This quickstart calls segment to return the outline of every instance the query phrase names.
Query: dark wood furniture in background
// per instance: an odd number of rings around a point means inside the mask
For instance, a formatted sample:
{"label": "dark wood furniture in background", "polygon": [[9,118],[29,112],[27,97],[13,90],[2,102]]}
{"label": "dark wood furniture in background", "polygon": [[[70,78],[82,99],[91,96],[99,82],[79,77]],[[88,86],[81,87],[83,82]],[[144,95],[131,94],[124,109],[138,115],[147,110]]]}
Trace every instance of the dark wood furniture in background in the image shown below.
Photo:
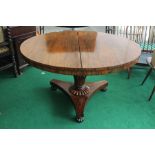
{"label": "dark wood furniture in background", "polygon": [[13,45],[13,48],[15,52],[15,57],[17,64],[18,75],[19,74],[21,74],[21,70],[28,65],[22,57],[20,53],[20,47],[21,43],[27,39],[36,35],[36,27],[34,26],[7,26],[7,35],[8,39],[12,41]]}
{"label": "dark wood furniture in background", "polygon": [[89,27],[87,26],[56,26],[58,27],[71,28],[69,29],[75,30],[76,28]]}
{"label": "dark wood furniture in background", "polygon": [[39,28],[39,32],[40,34],[44,34],[45,32],[45,27],[44,26],[40,26]]}
{"label": "dark wood furniture in background", "polygon": [[125,38],[115,36],[99,32],[69,31],[65,31],[63,32],[54,32],[43,35],[40,35],[29,39],[22,43],[21,47],[21,51],[23,56],[27,62],[38,68],[51,72],[62,74],[73,75],[75,84],[58,80],[53,80],[50,82],[53,88],[56,89],[58,88],[67,94],[71,99],[73,103],[76,113],[76,118],[78,122],[83,121],[84,113],[84,108],[86,103],[91,96],[98,90],[105,90],[109,82],[103,80],[103,81],[85,83],[86,76],[90,75],[94,75],[105,74],[126,69],[135,64],[139,58],[141,50],[138,44]]}
{"label": "dark wood furniture in background", "polygon": [[10,40],[7,36],[7,30],[2,27],[0,27],[1,38],[0,43],[0,71],[6,70],[7,69],[12,68],[15,75],[17,78],[18,73],[17,71],[17,67],[15,59],[15,52],[13,46],[12,40]]}

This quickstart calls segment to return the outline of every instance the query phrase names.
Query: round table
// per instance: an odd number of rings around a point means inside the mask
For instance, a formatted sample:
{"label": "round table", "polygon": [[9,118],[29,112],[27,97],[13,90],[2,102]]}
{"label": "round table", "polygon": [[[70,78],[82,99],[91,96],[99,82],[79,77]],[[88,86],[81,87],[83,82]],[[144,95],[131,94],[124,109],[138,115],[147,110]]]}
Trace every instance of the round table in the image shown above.
{"label": "round table", "polygon": [[76,113],[76,120],[79,122],[83,121],[84,115],[84,108],[89,98],[98,90],[106,90],[108,83],[107,81],[89,82],[85,82],[86,76],[91,75],[100,75],[122,70],[127,69],[136,63],[141,53],[141,50],[138,44],[128,39],[104,33],[99,32],[69,31],[65,31],[61,32],[54,32],[43,35],[36,36],[29,39],[23,42],[20,48],[21,49],[21,53],[27,62],[36,67],[50,72],[69,75],[73,75],[74,79],[74,83],[66,82],[54,79],[49,82],[54,90],[59,89],[66,93],[71,99],[75,109]]}

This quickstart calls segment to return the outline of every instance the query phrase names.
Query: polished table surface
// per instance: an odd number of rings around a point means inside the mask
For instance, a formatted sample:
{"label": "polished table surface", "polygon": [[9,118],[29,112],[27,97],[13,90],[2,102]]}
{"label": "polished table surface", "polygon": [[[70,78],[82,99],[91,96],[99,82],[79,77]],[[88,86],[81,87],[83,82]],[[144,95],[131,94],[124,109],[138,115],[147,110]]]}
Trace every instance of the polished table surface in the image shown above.
{"label": "polished table surface", "polygon": [[24,42],[21,46],[21,51],[24,57],[33,64],[38,67],[42,67],[46,70],[58,73],[76,75],[80,75],[104,74],[109,72],[127,68],[131,65],[134,64],[139,57],[141,52],[139,45],[127,39],[116,36],[98,32],[89,32],[65,31],[63,32],[54,32],[47,34],[34,37]]}
{"label": "polished table surface", "polygon": [[136,63],[141,53],[140,46],[134,42],[125,38],[120,37],[100,32],[82,31],[64,31],[62,32],[54,32],[43,35],[36,36],[29,39],[22,43],[21,48],[21,52],[26,61],[38,68],[51,72],[70,75],[74,75],[74,84],[64,82],[56,80],[52,80],[51,84],[67,93],[71,98],[75,107],[76,115],[78,121],[82,121],[84,114],[84,107],[87,101],[92,94],[96,91],[101,89],[103,90],[107,87],[108,83],[107,81],[103,81],[85,84],[85,79],[87,75],[93,75],[106,74],[112,72],[119,71],[125,69],[127,69]]}

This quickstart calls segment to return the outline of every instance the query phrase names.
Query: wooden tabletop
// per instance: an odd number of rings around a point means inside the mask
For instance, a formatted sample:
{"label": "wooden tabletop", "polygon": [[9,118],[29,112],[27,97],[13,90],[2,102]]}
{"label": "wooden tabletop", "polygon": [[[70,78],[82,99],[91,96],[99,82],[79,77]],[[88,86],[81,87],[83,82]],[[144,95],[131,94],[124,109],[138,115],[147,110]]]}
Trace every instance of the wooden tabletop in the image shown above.
{"label": "wooden tabletop", "polygon": [[22,54],[27,61],[34,66],[41,69],[52,72],[71,75],[90,75],[105,74],[111,72],[122,70],[128,68],[136,63],[141,53],[140,46],[134,42],[125,38],[120,37],[100,32],[68,31],[61,32],[54,32],[43,35],[36,36],[29,39],[23,42],[20,49]]}

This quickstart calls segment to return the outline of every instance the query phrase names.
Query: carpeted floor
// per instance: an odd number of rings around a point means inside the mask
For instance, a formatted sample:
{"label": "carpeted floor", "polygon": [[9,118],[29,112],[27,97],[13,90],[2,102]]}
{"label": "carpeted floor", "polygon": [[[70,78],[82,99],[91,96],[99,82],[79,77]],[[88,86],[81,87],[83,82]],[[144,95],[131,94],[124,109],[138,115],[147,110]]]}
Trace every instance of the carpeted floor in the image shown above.
{"label": "carpeted floor", "polygon": [[75,122],[74,117],[75,115],[73,107],[69,98],[64,94],[60,91],[53,92],[50,88],[49,82],[52,78],[64,80],[69,81],[73,81],[72,76],[67,76],[56,74],[44,72],[40,70],[36,69],[32,67],[28,67],[28,68],[24,70],[24,74],[17,78],[14,78],[10,73],[5,71],[0,73],[0,128],[6,129],[7,128],[52,128],[61,129],[68,128],[66,129],[75,128],[82,129],[86,128],[109,129],[134,129],[155,128],[155,94],[150,102],[147,101],[148,96],[149,96],[154,84],[154,78],[155,74],[153,73],[143,86],[139,85],[143,79],[146,73],[148,68],[142,69],[133,68],[131,78],[129,81],[127,78],[127,72],[125,71],[117,73],[114,73],[102,76],[89,76],[86,81],[96,81],[104,79],[109,81],[109,86],[107,92],[98,92],[91,98],[86,106],[85,111],[85,120],[83,123],[79,123]]}

